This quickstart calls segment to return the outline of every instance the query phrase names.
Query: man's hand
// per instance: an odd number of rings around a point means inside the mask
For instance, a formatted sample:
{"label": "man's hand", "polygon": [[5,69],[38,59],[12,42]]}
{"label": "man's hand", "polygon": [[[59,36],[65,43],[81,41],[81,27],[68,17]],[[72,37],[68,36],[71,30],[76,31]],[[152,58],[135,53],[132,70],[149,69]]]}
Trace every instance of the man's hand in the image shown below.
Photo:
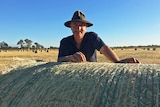
{"label": "man's hand", "polygon": [[86,58],[84,54],[81,52],[76,52],[76,53],[70,56],[69,59],[71,62],[86,62]]}
{"label": "man's hand", "polygon": [[124,59],[123,59],[119,61],[115,62],[118,63],[140,63],[140,61],[138,59],[134,58],[126,58]]}

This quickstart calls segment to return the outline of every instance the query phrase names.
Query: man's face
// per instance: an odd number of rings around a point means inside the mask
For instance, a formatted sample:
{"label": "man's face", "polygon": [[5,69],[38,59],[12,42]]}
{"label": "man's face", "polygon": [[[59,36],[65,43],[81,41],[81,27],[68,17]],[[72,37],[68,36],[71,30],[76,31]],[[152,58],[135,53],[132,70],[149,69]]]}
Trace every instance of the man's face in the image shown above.
{"label": "man's face", "polygon": [[82,22],[71,22],[71,26],[70,24],[73,35],[77,38],[81,38],[79,39],[83,38],[87,28],[87,24]]}

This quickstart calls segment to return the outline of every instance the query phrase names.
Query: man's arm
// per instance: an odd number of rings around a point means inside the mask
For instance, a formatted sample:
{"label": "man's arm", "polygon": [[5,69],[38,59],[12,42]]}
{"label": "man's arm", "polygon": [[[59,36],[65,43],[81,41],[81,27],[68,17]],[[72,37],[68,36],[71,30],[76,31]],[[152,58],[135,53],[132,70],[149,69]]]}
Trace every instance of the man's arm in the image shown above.
{"label": "man's arm", "polygon": [[139,61],[135,58],[127,58],[120,60],[119,58],[113,50],[112,52],[112,49],[106,45],[105,45],[101,47],[100,52],[107,57],[107,58],[113,62],[118,63],[140,63],[140,61]]}
{"label": "man's arm", "polygon": [[105,56],[111,61],[113,62],[117,62],[121,60],[119,58],[113,50],[112,52],[112,49],[106,45],[102,46],[100,49],[100,53],[101,53]]}
{"label": "man's arm", "polygon": [[76,52],[75,54],[62,57],[58,57],[58,62],[86,62],[86,58],[84,54],[81,52]]}
{"label": "man's arm", "polygon": [[58,57],[57,61],[60,62],[71,62],[71,60],[70,60],[72,57],[72,55],[68,55],[70,56]]}

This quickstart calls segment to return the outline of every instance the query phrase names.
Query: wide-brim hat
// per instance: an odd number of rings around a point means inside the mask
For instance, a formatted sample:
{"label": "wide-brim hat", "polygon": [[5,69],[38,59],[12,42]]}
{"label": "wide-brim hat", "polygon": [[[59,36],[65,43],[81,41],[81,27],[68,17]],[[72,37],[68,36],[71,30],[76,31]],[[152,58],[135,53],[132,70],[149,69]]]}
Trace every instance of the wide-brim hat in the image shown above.
{"label": "wide-brim hat", "polygon": [[89,27],[93,25],[91,22],[87,21],[85,15],[79,10],[75,12],[74,12],[73,16],[71,20],[64,23],[64,24],[66,27],[70,27],[71,22],[75,21],[75,22],[79,21],[77,22],[82,22],[87,24],[87,27]]}

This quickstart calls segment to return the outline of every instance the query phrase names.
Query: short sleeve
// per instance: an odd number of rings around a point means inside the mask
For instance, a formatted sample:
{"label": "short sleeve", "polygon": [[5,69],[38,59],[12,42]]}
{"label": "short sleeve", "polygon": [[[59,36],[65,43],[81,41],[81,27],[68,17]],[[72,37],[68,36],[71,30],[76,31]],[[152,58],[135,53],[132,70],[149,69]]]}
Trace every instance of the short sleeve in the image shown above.
{"label": "short sleeve", "polygon": [[60,57],[68,55],[68,50],[67,52],[68,47],[68,43],[67,42],[65,39],[63,39],[60,41],[59,52],[58,57]]}
{"label": "short sleeve", "polygon": [[105,44],[102,40],[96,33],[92,32],[91,32],[93,36],[93,38],[92,39],[94,40],[92,40],[93,44],[94,48],[98,50],[98,52],[101,48],[101,47],[105,45]]}

